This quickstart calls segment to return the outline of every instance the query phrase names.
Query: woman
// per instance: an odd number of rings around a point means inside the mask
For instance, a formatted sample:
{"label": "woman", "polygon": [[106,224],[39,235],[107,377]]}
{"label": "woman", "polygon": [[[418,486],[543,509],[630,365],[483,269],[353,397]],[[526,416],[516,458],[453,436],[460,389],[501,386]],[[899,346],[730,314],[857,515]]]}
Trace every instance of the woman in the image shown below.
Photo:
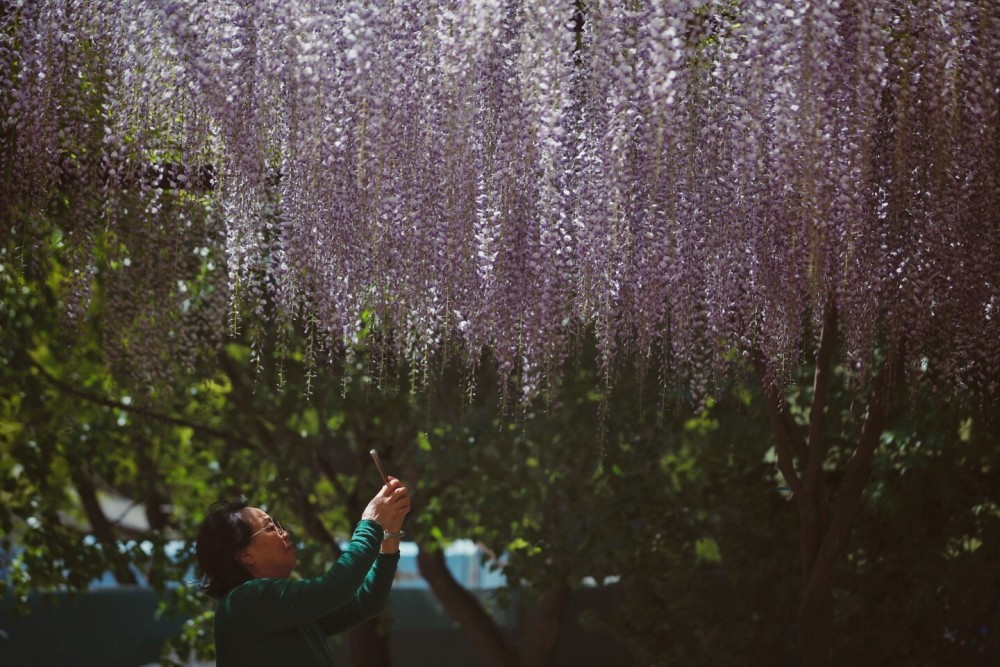
{"label": "woman", "polygon": [[324,575],[311,579],[288,579],[296,563],[294,547],[281,524],[259,508],[249,507],[246,499],[213,504],[199,529],[195,548],[202,573],[202,590],[220,600],[215,617],[216,667],[268,665],[325,666],[335,665],[325,637],[342,631],[378,614],[386,603],[398,562],[402,523],[411,505],[406,488],[398,479],[391,477],[367,506],[350,542],[341,556]]}

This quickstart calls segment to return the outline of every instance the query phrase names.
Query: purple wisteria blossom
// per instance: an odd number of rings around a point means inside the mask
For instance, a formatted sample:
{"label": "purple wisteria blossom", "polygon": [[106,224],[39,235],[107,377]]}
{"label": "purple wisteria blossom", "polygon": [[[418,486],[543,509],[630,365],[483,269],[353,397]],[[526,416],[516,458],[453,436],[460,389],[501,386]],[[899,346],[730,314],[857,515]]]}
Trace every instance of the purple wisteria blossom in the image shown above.
{"label": "purple wisteria blossom", "polygon": [[[909,369],[947,384],[995,394],[1000,348],[1000,4],[962,0],[819,2],[664,2],[451,0],[392,3],[345,1],[38,0],[8,3],[0,13],[0,205],[6,242],[42,255],[54,224],[72,265],[64,296],[70,321],[85,314],[95,274],[104,270],[113,304],[108,340],[139,340],[169,357],[219,340],[232,323],[271,319],[308,329],[331,351],[355,344],[363,322],[374,324],[380,345],[422,368],[447,346],[459,344],[472,366],[486,350],[526,397],[547,389],[581,336],[593,332],[606,370],[625,357],[703,395],[739,355],[756,355],[774,382],[782,382],[810,351],[826,317],[836,314],[845,362],[863,380],[885,350],[904,355]],[[53,192],[65,194],[74,215],[56,214]],[[195,291],[189,277],[211,262],[210,278]],[[121,363],[139,363],[122,344],[110,343]],[[117,246],[96,250],[97,235],[112,233]]]}

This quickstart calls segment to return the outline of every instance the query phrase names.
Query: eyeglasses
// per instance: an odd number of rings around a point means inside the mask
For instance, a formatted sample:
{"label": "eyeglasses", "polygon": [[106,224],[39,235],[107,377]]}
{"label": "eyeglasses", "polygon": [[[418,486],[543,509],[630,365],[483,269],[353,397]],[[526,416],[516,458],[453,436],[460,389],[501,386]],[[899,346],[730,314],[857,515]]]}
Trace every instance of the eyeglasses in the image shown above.
{"label": "eyeglasses", "polygon": [[286,532],[281,523],[275,519],[271,518],[270,523],[250,536],[248,542],[258,535],[263,532],[268,532],[273,530],[275,532]]}

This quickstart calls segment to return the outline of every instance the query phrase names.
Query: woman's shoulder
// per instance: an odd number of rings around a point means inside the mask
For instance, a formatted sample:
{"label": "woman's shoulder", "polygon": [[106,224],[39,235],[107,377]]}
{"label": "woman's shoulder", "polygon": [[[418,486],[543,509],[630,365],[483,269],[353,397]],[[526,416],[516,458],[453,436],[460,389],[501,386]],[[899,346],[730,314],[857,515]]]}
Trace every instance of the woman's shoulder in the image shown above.
{"label": "woman's shoulder", "polygon": [[219,601],[216,611],[216,625],[218,626],[220,617],[226,618],[232,615],[234,606],[238,606],[242,600],[246,599],[253,591],[260,579],[250,579],[235,586],[225,593]]}
{"label": "woman's shoulder", "polygon": [[219,602],[217,614],[221,611],[226,614],[230,614],[236,609],[268,592],[270,588],[286,584],[290,580],[279,578],[254,578],[241,583],[228,591]]}

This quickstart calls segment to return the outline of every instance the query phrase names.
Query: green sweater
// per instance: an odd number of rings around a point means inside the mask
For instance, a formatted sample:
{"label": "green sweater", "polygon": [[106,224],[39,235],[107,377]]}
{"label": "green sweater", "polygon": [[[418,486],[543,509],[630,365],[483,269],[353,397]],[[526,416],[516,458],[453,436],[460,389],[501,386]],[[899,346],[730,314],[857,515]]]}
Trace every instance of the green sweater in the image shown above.
{"label": "green sweater", "polygon": [[252,579],[230,590],[218,605],[215,618],[215,632],[217,667],[294,665],[298,667],[335,665],[325,637],[342,631],[378,614],[387,601],[399,558],[398,554],[379,554],[383,531],[378,523],[362,519],[341,556],[324,575],[311,579]]}

